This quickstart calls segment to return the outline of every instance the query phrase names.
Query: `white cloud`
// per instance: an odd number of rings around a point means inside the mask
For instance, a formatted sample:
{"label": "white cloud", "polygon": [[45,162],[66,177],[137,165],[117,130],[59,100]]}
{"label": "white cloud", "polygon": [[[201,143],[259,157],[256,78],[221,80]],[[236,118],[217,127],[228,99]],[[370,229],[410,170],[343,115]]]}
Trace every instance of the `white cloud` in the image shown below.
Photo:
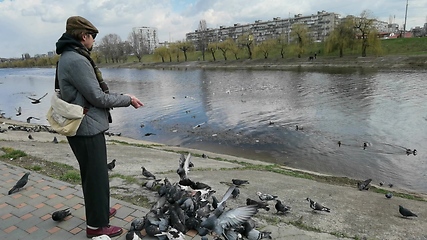
{"label": "white cloud", "polygon": [[[403,26],[406,1],[402,0],[301,0],[297,2],[278,0],[148,0],[129,0],[125,1],[115,0],[77,0],[73,1],[63,0],[0,0],[0,46],[0,57],[19,57],[23,53],[36,54],[54,50],[55,43],[65,29],[65,21],[69,16],[80,15],[88,19],[100,30],[99,39],[108,34],[116,33],[125,41],[133,27],[142,26],[157,27],[160,41],[175,41],[185,39],[185,33],[196,30],[200,20],[205,19],[208,27],[215,28],[221,25],[228,26],[238,23],[248,23],[258,20],[270,20],[275,17],[285,18],[300,13],[304,15],[312,14],[322,10],[339,13],[345,16],[350,14],[358,15],[364,10],[370,10],[379,20],[386,21],[390,19],[398,24]],[[427,3],[423,0],[409,0],[407,29],[417,26],[422,26],[426,21]]]}

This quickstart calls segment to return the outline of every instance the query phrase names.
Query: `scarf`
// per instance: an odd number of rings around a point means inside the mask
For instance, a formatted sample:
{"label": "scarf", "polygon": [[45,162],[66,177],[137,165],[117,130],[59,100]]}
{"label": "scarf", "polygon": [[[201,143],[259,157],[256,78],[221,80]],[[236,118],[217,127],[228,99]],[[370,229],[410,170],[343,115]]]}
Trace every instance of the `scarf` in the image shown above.
{"label": "scarf", "polygon": [[74,50],[77,52],[88,59],[92,66],[94,70],[96,77],[101,88],[105,93],[109,93],[109,89],[106,83],[104,82],[101,71],[99,69],[96,65],[92,58],[90,56],[90,52],[85,48],[84,48],[76,46],[75,45]]}

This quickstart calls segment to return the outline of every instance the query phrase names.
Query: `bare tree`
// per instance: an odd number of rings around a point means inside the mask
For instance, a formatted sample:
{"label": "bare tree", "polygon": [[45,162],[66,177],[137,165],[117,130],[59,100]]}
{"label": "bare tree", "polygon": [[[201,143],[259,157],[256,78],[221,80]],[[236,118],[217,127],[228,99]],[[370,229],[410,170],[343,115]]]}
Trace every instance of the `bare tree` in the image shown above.
{"label": "bare tree", "polygon": [[207,48],[209,48],[207,49],[211,52],[213,59],[213,61],[216,61],[215,53],[218,48],[218,43],[216,42],[211,42],[213,43],[209,43]]}
{"label": "bare tree", "polygon": [[360,17],[354,19],[354,28],[355,28],[359,31],[359,35],[362,41],[362,57],[366,57],[366,51],[369,46],[369,43],[368,38],[371,34],[372,32],[376,31],[374,25],[375,20],[372,16],[370,12],[368,10],[364,10],[360,15]]}
{"label": "bare tree", "polygon": [[173,54],[176,58],[177,62],[180,62],[180,53],[181,55],[180,44],[182,43],[178,42],[174,42],[176,43],[171,43],[169,47],[171,55],[171,60]]}
{"label": "bare tree", "polygon": [[131,33],[130,33],[128,38],[131,46],[131,53],[136,57],[140,63],[143,56],[143,54],[147,52],[146,49],[146,41],[147,41],[144,37],[142,33],[134,29]]}
{"label": "bare tree", "polygon": [[100,52],[103,56],[105,60],[106,64],[107,63],[110,61],[112,54],[112,44],[110,44],[110,39],[106,37],[103,37],[101,40],[101,42],[98,47],[98,48]]}
{"label": "bare tree", "polygon": [[354,17],[350,16],[348,16],[333,30],[328,38],[327,37],[326,44],[326,51],[330,52],[338,49],[339,51],[339,56],[343,58],[343,54],[344,48],[353,46],[355,42],[354,19]]}
{"label": "bare tree", "polygon": [[118,62],[120,57],[123,52],[121,44],[121,39],[119,35],[115,34],[108,34],[101,39],[100,50],[106,58],[107,63],[109,58],[112,62]]}
{"label": "bare tree", "polygon": [[293,42],[295,43],[294,49],[296,52],[298,56],[298,58],[301,58],[301,55],[305,52],[308,45],[309,45],[310,39],[309,39],[307,27],[301,24],[294,24],[292,27],[291,37],[293,38]]}
{"label": "bare tree", "polygon": [[169,49],[165,46],[161,46],[163,47],[159,47],[154,50],[154,55],[162,57],[161,58],[162,62],[165,62],[166,57],[169,56],[170,60],[171,61],[172,61],[171,56]]}
{"label": "bare tree", "polygon": [[262,53],[265,59],[267,59],[270,51],[273,50],[274,43],[277,41],[274,39],[269,39],[267,40],[266,40],[257,45],[255,49],[257,51]]}
{"label": "bare tree", "polygon": [[282,59],[283,59],[285,54],[285,50],[288,45],[288,39],[287,34],[282,34],[276,39],[277,41],[277,45],[279,46],[280,50],[280,54]]}
{"label": "bare tree", "polygon": [[132,54],[132,47],[130,42],[129,41],[125,41],[120,43],[121,55],[121,59],[123,62],[127,62],[128,56]]}
{"label": "bare tree", "polygon": [[205,20],[200,20],[198,28],[198,51],[199,49],[202,53],[203,62],[204,60],[205,62],[205,54],[207,42],[207,38],[206,33],[207,29],[207,25]]}
{"label": "bare tree", "polygon": [[239,58],[240,48],[236,45],[238,44],[236,44],[230,45],[230,49],[229,47],[230,52],[232,52],[235,58],[235,60],[238,60]]}
{"label": "bare tree", "polygon": [[238,44],[243,47],[248,51],[248,58],[251,59],[252,59],[252,46],[254,41],[253,38],[252,34],[242,34],[238,39]]}
{"label": "bare tree", "polygon": [[183,41],[178,44],[178,48],[184,53],[185,62],[186,61],[188,60],[187,53],[192,50],[194,49],[194,47],[192,43],[188,41]]}
{"label": "bare tree", "polygon": [[227,51],[228,51],[233,47],[231,46],[235,46],[235,43],[232,38],[228,38],[224,41],[220,41],[218,44],[218,49],[220,49],[224,58],[225,62],[227,59]]}

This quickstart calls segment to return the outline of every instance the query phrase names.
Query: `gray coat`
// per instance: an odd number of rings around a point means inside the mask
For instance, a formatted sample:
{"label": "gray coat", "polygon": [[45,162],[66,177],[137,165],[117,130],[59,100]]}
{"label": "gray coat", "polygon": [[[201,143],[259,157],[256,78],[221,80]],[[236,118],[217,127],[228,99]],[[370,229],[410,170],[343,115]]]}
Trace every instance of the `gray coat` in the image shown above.
{"label": "gray coat", "polygon": [[108,130],[109,126],[108,115],[107,109],[115,107],[128,107],[131,103],[131,98],[128,96],[115,93],[104,93],[100,87],[93,68],[88,59],[76,52],[72,51],[66,51],[61,54],[58,66],[58,80],[62,99],[70,103],[76,104],[88,108],[88,111],[84,117],[80,126],[75,136],[92,136]]}

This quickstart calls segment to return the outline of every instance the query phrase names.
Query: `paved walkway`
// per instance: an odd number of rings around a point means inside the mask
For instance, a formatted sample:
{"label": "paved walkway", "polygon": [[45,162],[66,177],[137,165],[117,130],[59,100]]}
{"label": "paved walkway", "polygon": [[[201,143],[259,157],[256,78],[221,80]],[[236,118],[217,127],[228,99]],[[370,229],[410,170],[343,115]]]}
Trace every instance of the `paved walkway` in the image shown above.
{"label": "paved walkway", "polygon": [[[0,163],[0,181],[5,184],[0,186],[0,239],[59,239],[63,240],[68,239],[87,239],[85,230],[86,228],[83,196],[81,187],[57,180],[31,171],[27,185],[21,190],[10,195],[7,194],[9,190],[28,170],[4,163]],[[118,209],[116,216],[110,219],[110,224],[120,226],[129,229],[130,223],[134,218],[143,216],[147,213],[146,209],[112,198],[111,203],[112,207]],[[51,219],[52,212],[69,207],[72,215],[66,218],[66,220],[61,222],[56,222]],[[112,239],[124,239],[124,233],[123,235]]]}

